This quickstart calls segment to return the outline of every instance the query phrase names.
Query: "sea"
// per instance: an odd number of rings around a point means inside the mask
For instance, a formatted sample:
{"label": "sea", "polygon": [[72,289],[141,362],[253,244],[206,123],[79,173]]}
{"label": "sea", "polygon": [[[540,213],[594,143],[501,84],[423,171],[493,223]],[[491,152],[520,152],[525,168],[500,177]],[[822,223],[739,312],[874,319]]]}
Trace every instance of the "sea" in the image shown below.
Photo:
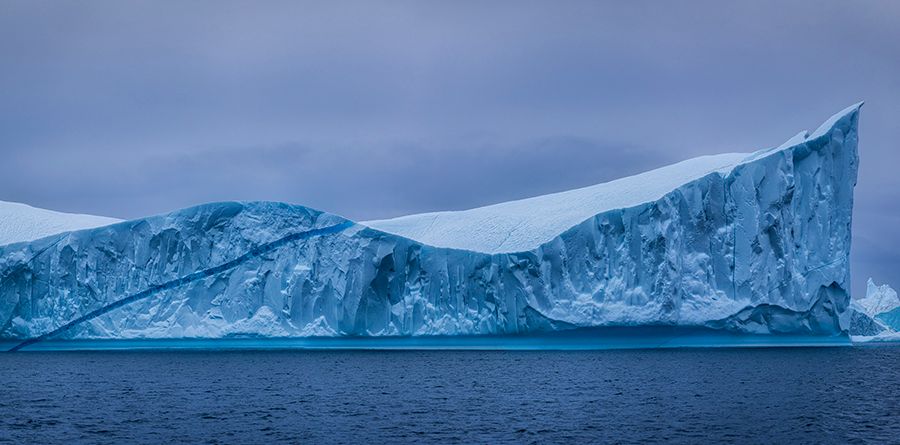
{"label": "sea", "polygon": [[408,350],[225,350],[37,351],[0,354],[0,444],[125,443],[347,444],[458,443],[471,444],[584,443],[634,443],[885,444],[900,443],[900,345],[829,347],[697,348],[562,351]]}

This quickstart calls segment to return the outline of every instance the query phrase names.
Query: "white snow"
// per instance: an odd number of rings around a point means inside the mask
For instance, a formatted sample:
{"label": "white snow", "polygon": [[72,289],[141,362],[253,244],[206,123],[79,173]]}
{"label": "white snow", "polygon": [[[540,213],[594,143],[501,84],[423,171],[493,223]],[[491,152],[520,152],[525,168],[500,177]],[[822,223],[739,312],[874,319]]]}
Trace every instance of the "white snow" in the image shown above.
{"label": "white snow", "polygon": [[842,117],[860,108],[865,102],[860,102],[846,108],[828,119],[809,135],[809,139],[814,139],[826,135]]}
{"label": "white snow", "polygon": [[12,244],[18,242],[31,241],[59,233],[103,226],[120,222],[121,220],[107,217],[79,214],[70,214],[37,208],[18,203],[0,201],[0,245]]}
{"label": "white snow", "polygon": [[526,251],[533,249],[557,236],[566,230],[602,212],[629,207],[656,200],[681,185],[714,172],[727,172],[747,157],[746,152],[699,157],[636,175],[588,187],[461,211],[448,211],[411,215],[392,219],[360,222],[370,227],[435,246],[491,253]]}
{"label": "white snow", "polygon": [[370,227],[435,246],[491,253],[514,252],[531,250],[552,239],[568,229],[600,213],[611,210],[630,207],[657,200],[681,185],[714,172],[726,173],[750,155],[746,153],[732,153],[695,158],[640,174],[588,187],[461,211],[449,211],[419,214],[390,219],[360,222]]}

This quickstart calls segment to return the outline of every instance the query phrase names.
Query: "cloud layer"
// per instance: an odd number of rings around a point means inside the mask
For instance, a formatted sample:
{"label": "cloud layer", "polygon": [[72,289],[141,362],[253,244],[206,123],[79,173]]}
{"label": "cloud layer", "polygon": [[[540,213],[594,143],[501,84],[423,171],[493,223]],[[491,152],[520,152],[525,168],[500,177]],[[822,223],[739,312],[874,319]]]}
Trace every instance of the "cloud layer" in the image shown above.
{"label": "cloud layer", "polygon": [[212,200],[255,199],[292,201],[363,220],[438,209],[459,209],[597,183],[702,154],[753,150],[779,144],[801,129],[811,129],[843,107],[865,99],[861,123],[861,166],[855,218],[854,290],[860,291],[869,275],[900,288],[900,189],[895,171],[900,163],[900,44],[900,6],[896,2],[824,3],[811,1],[685,2],[205,2],[55,2],[5,1],[0,20],[0,199],[60,210],[133,218]]}

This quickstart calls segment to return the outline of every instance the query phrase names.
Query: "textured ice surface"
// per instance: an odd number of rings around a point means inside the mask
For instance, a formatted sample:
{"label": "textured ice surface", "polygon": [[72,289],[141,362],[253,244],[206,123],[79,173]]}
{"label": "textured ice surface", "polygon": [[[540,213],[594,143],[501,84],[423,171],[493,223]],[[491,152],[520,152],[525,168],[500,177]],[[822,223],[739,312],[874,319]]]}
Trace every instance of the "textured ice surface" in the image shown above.
{"label": "textured ice surface", "polygon": [[92,228],[121,222],[118,219],[89,215],[63,213],[32,207],[24,204],[0,201],[0,245],[22,242],[31,241],[51,235],[69,231]]}
{"label": "textured ice surface", "polygon": [[833,336],[847,332],[850,322],[849,263],[851,213],[857,172],[857,105],[836,115],[811,138],[802,133],[784,145],[750,154],[705,157],[598,186],[466,211],[426,215],[360,224],[307,208],[276,203],[215,203],[94,229],[61,234],[30,243],[0,246],[0,339],[83,339],[359,336],[483,335],[538,333],[579,328],[661,326],[698,327],[741,333]]}
{"label": "textured ice surface", "polygon": [[696,158],[637,175],[588,187],[462,211],[438,212],[406,216],[393,219],[361,222],[370,227],[409,238],[434,246],[490,253],[517,252],[533,250],[550,241],[568,229],[604,212],[632,207],[657,200],[681,186],[715,172],[727,173],[749,154],[723,154]]}
{"label": "textured ice surface", "polygon": [[900,299],[895,291],[888,285],[877,286],[870,277],[867,284],[867,291],[864,298],[854,298],[851,302],[851,319],[850,334],[858,341],[864,341],[872,338],[863,338],[876,336],[880,338],[895,337],[897,332],[900,332]]}
{"label": "textured ice surface", "polygon": [[880,285],[876,285],[872,278],[869,278],[867,285],[867,291],[865,297],[860,299],[854,299],[853,304],[862,312],[871,317],[875,317],[879,315],[893,310],[900,307],[900,299],[895,291],[888,284]]}

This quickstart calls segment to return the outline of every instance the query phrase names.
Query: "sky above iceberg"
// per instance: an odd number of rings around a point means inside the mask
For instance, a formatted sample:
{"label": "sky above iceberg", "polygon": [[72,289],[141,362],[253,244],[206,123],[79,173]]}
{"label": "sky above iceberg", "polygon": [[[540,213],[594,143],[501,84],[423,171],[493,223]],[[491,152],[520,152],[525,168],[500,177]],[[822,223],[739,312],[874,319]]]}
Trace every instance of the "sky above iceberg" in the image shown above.
{"label": "sky above iceberg", "polygon": [[215,200],[276,200],[302,204],[362,220],[435,210],[461,209],[599,183],[699,155],[751,151],[780,144],[802,129],[812,130],[834,113],[862,99],[859,184],[856,190],[853,258],[854,292],[863,292],[867,276],[900,287],[900,143],[900,3],[891,1],[848,3],[808,1],[698,2],[280,2],[83,2],[5,1],[0,16],[0,199],[63,211],[132,218]]}

